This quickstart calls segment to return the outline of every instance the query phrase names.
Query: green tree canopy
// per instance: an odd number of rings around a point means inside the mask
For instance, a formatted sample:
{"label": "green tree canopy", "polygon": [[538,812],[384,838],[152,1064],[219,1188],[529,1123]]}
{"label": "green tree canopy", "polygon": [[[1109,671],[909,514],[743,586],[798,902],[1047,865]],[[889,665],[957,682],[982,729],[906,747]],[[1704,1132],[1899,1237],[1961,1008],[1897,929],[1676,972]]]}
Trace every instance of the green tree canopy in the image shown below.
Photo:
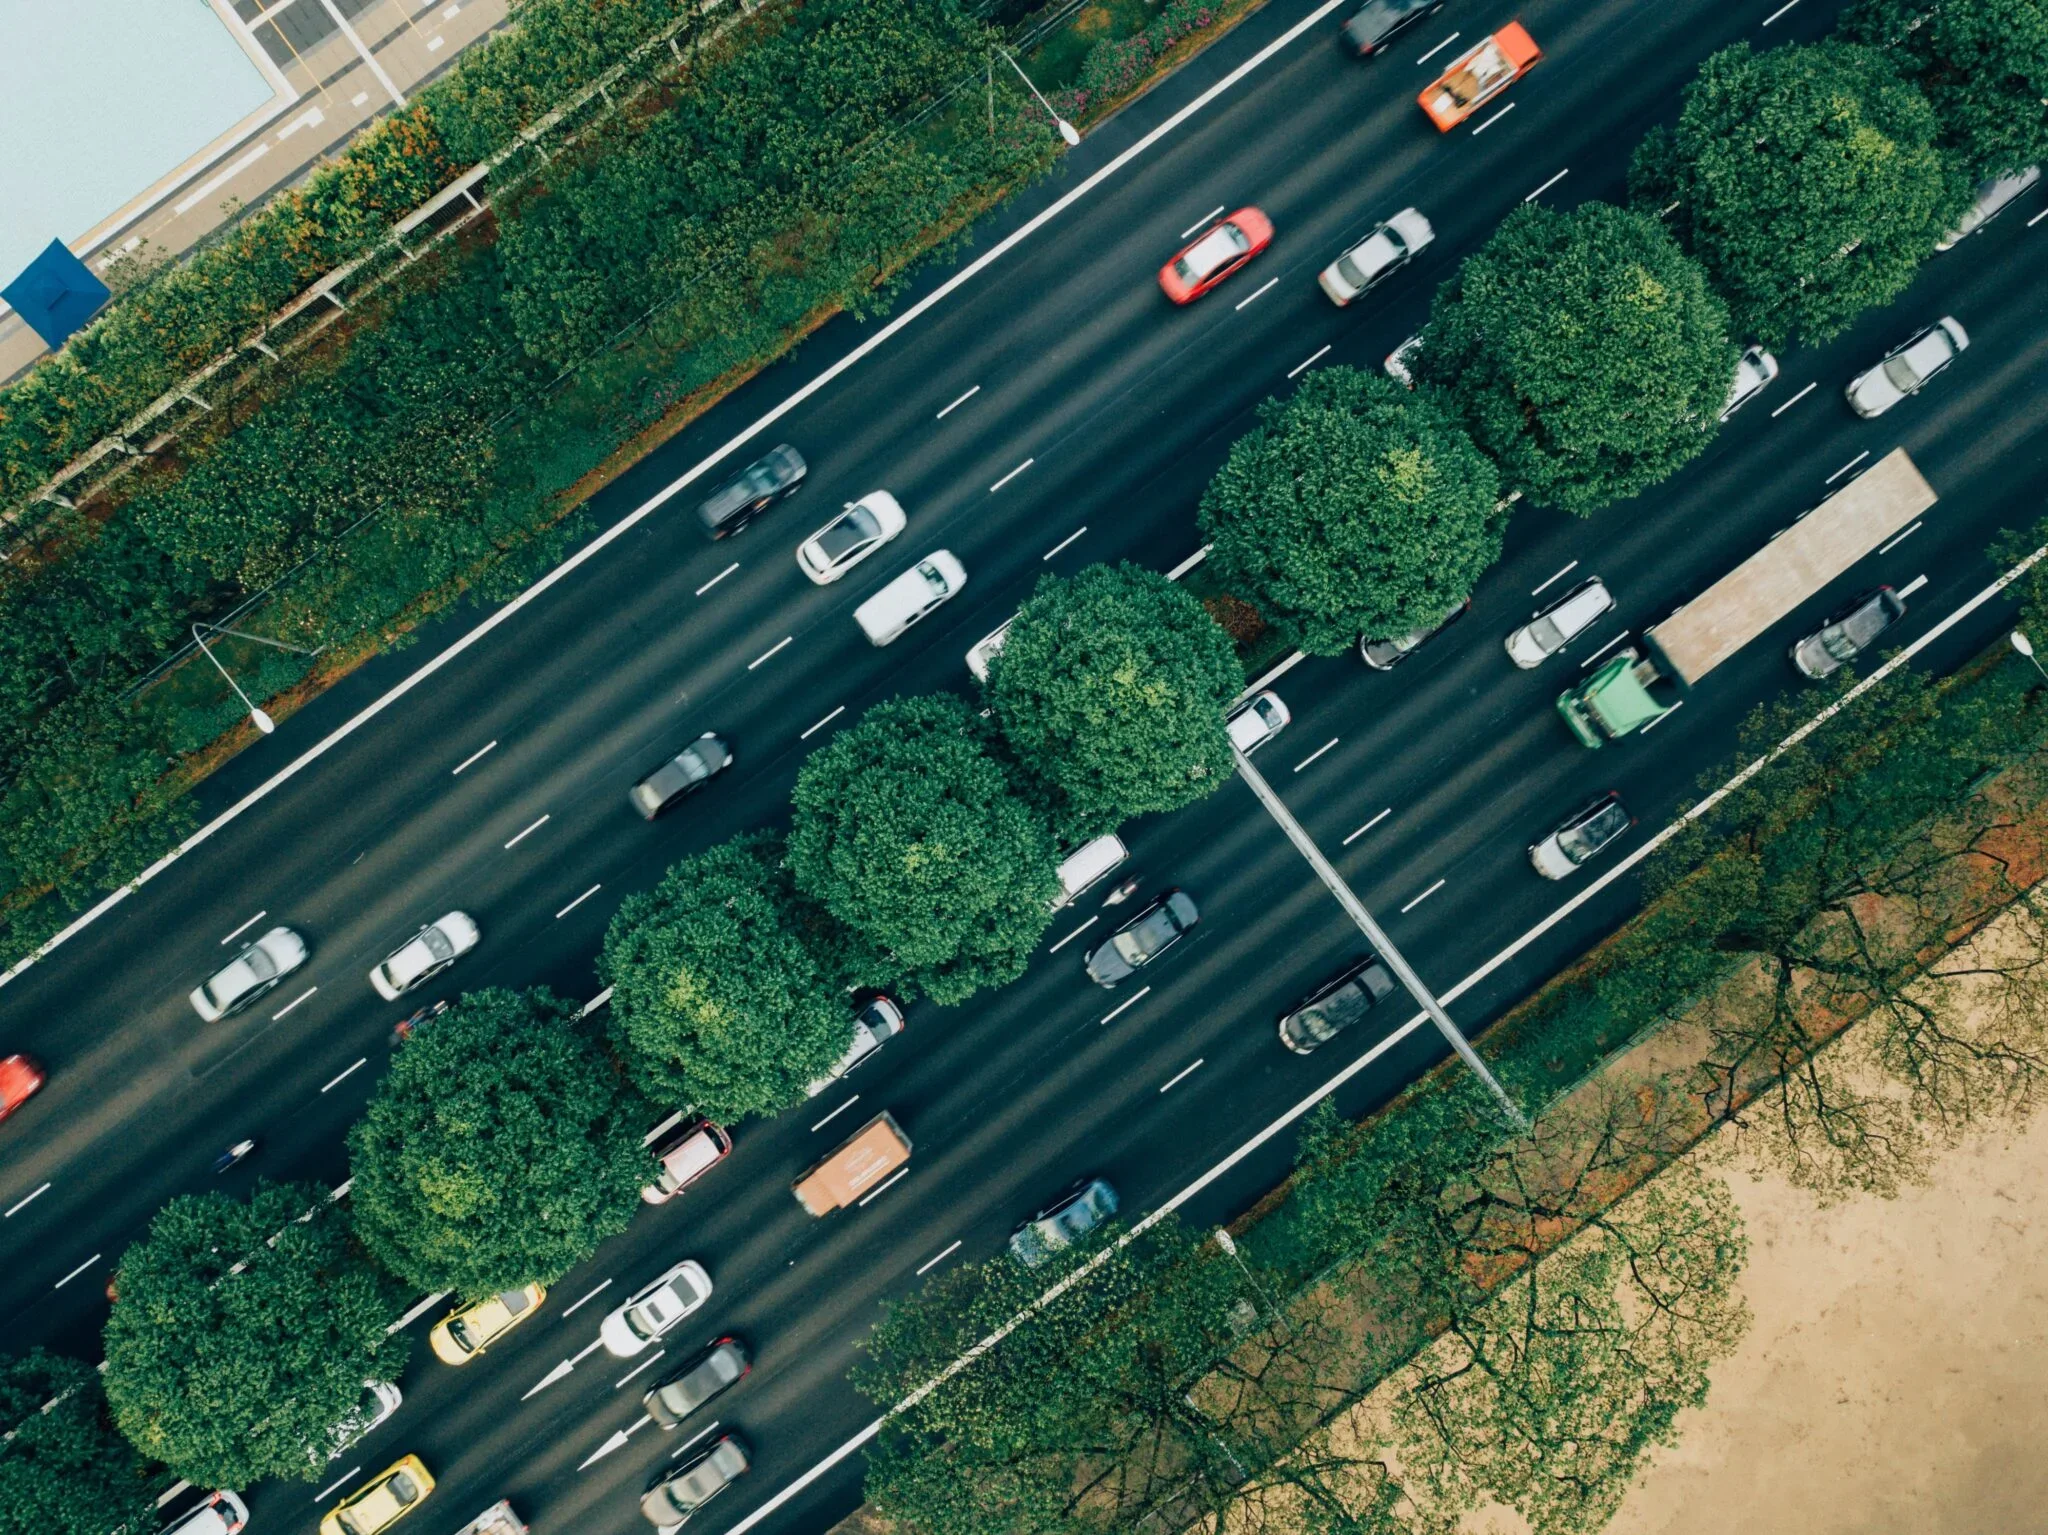
{"label": "green tree canopy", "polygon": [[322,1468],[333,1427],[360,1405],[366,1379],[397,1380],[412,1345],[405,1334],[386,1334],[405,1298],[355,1242],[348,1212],[317,1185],[260,1183],[245,1203],[217,1193],[181,1196],[166,1206],[119,1260],[116,1301],[105,1329],[105,1389],[116,1424],[138,1450],[199,1487],[244,1487],[263,1477],[309,1478]]}
{"label": "green tree canopy", "polygon": [[1438,291],[1416,365],[1418,379],[1441,386],[1464,417],[1477,444],[1498,462],[1504,483],[1539,502],[1581,515],[1655,485],[1702,451],[1717,429],[1735,369],[1726,309],[1709,289],[1703,273],[1654,218],[1595,202],[1564,213],[1535,202],[1519,206]]}
{"label": "green tree canopy", "polygon": [[1939,122],[1941,139],[1973,179],[2005,173],[2048,160],[2048,7],[2039,0],[1943,0],[1930,6],[1923,0],[1860,0],[1844,15],[1843,32],[1856,41],[1892,48],[1903,55],[1906,73],[1925,93]]}
{"label": "green tree canopy", "polygon": [[886,980],[878,960],[859,958],[853,936],[796,894],[777,835],[761,831],[719,845],[674,865],[655,889],[627,898],[608,928],[600,969],[614,993],[609,1008],[613,1035],[634,1076],[650,1094],[726,1121],[776,1112],[803,1097],[804,1088],[842,1055],[852,1040],[848,985]]}
{"label": "green tree canopy", "polygon": [[1128,564],[1090,566],[1073,577],[1046,575],[1020,611],[990,669],[990,695],[998,727],[1020,761],[1055,789],[1060,817],[1074,833],[1098,834],[1137,814],[1175,810],[1218,789],[1231,775],[1232,761],[1224,724],[1224,708],[1242,686],[1242,672],[1229,639],[1188,592],[1159,574]]}
{"label": "green tree canopy", "polygon": [[1777,347],[1795,334],[1816,342],[1843,332],[1861,311],[1898,297],[1968,198],[1968,182],[1936,147],[1937,119],[1923,94],[1900,76],[1894,54],[1866,46],[1830,41],[1754,52],[1743,42],[1709,57],[1686,92],[1676,129],[1653,132],[1638,151],[1629,180],[1639,205],[1671,210],[1670,221],[1727,302],[1738,333]]}
{"label": "green tree canopy", "polygon": [[654,1112],[624,1081],[593,1027],[578,1026],[575,1006],[542,989],[525,992],[491,989],[472,993],[405,1043],[349,1137],[353,1210],[362,1239],[381,1263],[415,1287],[478,1296],[531,1283],[551,1283],[627,1225],[652,1168],[641,1141]]}
{"label": "green tree canopy", "polygon": [[0,1535],[101,1535],[124,1526],[132,1533],[154,1528],[156,1494],[161,1480],[114,1428],[98,1372],[84,1363],[36,1349],[21,1357],[0,1356]]}
{"label": "green tree canopy", "polygon": [[898,698],[877,706],[806,761],[795,784],[788,862],[798,888],[885,953],[908,977],[940,1002],[960,1002],[980,988],[1015,980],[1052,917],[1047,905],[1057,891],[1057,848],[1041,813],[1020,794],[1009,769],[992,753],[993,731],[963,701],[949,694]]}
{"label": "green tree canopy", "polygon": [[1260,425],[1236,443],[1199,504],[1200,527],[1214,546],[1210,558],[1225,582],[1298,631],[1301,648],[1313,654],[1340,655],[1361,637],[1399,634],[1434,620],[1469,595],[1479,578],[1499,557],[1503,528],[1499,473],[1433,391],[1412,393],[1384,377],[1345,366],[1310,373],[1293,395],[1260,406]]}

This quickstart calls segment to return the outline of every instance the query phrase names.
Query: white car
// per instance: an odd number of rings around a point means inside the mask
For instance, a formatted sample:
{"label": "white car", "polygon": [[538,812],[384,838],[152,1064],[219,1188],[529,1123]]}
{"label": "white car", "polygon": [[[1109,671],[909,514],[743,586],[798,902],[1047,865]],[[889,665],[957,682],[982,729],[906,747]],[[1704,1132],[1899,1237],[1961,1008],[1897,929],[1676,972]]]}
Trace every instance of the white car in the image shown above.
{"label": "white car", "polygon": [[1563,648],[1616,606],[1614,599],[1597,576],[1578,584],[1505,639],[1506,652],[1517,667],[1530,670]]}
{"label": "white car", "polygon": [[237,954],[234,959],[188,995],[190,1003],[203,1020],[211,1023],[242,1009],[267,993],[305,962],[309,951],[301,935],[282,925],[263,934]]}
{"label": "white car", "polygon": [[1951,363],[1970,344],[1966,331],[1954,317],[1943,317],[1932,326],[1926,327],[1887,354],[1880,364],[1853,379],[1844,390],[1848,402],[1860,417],[1874,418],[1916,392]]}
{"label": "white car", "polygon": [[1420,332],[1406,340],[1384,360],[1383,368],[1387,375],[1409,389],[1416,387],[1411,365],[1420,350],[1423,337]]}
{"label": "white car", "polygon": [[1247,754],[1279,733],[1291,720],[1291,714],[1276,692],[1269,689],[1261,692],[1232,711],[1227,721],[1227,730],[1232,746]]}
{"label": "white car", "polygon": [[900,1003],[886,993],[877,993],[855,1012],[852,1043],[840,1059],[831,1067],[826,1075],[808,1083],[806,1090],[807,1096],[815,1097],[831,1087],[878,1050],[889,1040],[902,1033],[906,1025]]}
{"label": "white car", "polygon": [[1538,873],[1550,880],[1565,880],[1636,825],[1617,792],[1609,790],[1589,801],[1528,849],[1529,860]]}
{"label": "white car", "polygon": [[1752,345],[1743,352],[1738,360],[1730,393],[1719,419],[1725,423],[1741,407],[1779,376],[1780,368],[1776,358],[1760,345]]}
{"label": "white car", "polygon": [[873,646],[886,646],[963,590],[968,576],[961,562],[948,550],[937,550],[898,576],[856,608],[854,618]]}
{"label": "white car", "polygon": [[372,987],[385,1001],[392,1001],[441,972],[477,945],[481,933],[472,919],[463,912],[454,911],[425,926],[371,970],[369,977]]}
{"label": "white car", "polygon": [[1332,302],[1341,307],[1355,300],[1412,259],[1414,255],[1434,241],[1434,230],[1427,218],[1411,207],[1401,210],[1372,230],[1365,238],[1350,248],[1320,274],[1319,283]]}
{"label": "white car", "polygon": [[324,1455],[316,1449],[311,1457],[317,1469],[338,1458],[393,1415],[403,1403],[403,1392],[395,1383],[371,1380],[364,1382],[364,1396],[358,1407],[333,1428],[329,1449]]}
{"label": "white car", "polygon": [[249,1518],[247,1507],[235,1492],[220,1490],[207,1494],[204,1502],[190,1509],[162,1529],[158,1535],[236,1535],[245,1528]]}
{"label": "white car", "polygon": [[1965,212],[1955,228],[1934,246],[1937,252],[1947,251],[1964,239],[1978,231],[2018,200],[2023,193],[2041,180],[2040,166],[2027,166],[2017,171],[1991,178],[1979,184],[1972,206]]}
{"label": "white car", "polygon": [[697,1260],[685,1260],[662,1274],[605,1317],[599,1331],[604,1346],[614,1357],[633,1357],[674,1328],[708,1299],[714,1288],[706,1270]]}
{"label": "white car", "polygon": [[1009,631],[1015,620],[1014,616],[975,644],[966,654],[966,663],[970,672],[978,682],[986,683],[991,662],[1003,647]]}
{"label": "white car", "polygon": [[908,520],[898,500],[888,491],[877,491],[845,506],[841,513],[798,547],[797,562],[804,573],[814,584],[832,584],[904,531]]}

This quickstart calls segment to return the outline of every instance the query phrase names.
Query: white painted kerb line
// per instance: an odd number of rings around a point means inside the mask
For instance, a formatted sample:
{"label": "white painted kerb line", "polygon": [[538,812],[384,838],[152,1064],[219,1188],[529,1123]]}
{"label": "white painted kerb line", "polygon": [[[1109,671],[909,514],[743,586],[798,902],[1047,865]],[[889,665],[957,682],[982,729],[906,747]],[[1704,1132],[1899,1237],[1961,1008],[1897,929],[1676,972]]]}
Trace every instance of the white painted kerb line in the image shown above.
{"label": "white painted kerb line", "polygon": [[[1311,13],[1000,241],[777,404],[405,678],[182,841],[174,849],[107,896],[0,975],[0,986],[10,982],[252,807],[505,624],[738,450],[826,387],[1160,143],[1320,24],[1349,0],[1323,0]],[[773,1500],[734,1528],[736,1535],[780,1504]]]}
{"label": "white painted kerb line", "polygon": [[1795,7],[1799,0],[1788,0],[1785,4],[1763,20],[1762,25],[1767,26],[1771,24]]}

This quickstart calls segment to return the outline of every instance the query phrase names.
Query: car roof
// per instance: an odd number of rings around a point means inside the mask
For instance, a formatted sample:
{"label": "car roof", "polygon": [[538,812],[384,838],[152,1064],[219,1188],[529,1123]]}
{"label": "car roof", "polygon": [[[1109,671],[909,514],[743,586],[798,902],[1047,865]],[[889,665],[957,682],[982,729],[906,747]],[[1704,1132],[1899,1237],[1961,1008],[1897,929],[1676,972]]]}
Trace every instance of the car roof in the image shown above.
{"label": "car roof", "polygon": [[1908,345],[1900,355],[1910,362],[1924,376],[1952,358],[1955,350],[1953,343],[1945,332],[1937,325]]}
{"label": "car roof", "polygon": [[1225,221],[1189,247],[1180,259],[1198,276],[1204,276],[1243,253],[1243,234]]}

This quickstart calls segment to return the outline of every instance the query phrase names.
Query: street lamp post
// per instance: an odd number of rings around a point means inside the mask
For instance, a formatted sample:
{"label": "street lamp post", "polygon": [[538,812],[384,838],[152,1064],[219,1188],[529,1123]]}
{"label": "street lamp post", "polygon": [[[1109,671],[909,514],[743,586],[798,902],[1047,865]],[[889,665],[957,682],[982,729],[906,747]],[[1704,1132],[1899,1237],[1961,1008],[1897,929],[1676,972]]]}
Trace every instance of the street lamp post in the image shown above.
{"label": "street lamp post", "polygon": [[1281,1329],[1284,1335],[1291,1338],[1292,1332],[1291,1327],[1244,1261],[1234,1240],[1228,1230],[1219,1226],[1211,1233],[1218,1247],[1234,1260],[1244,1274],[1248,1284],[1264,1303],[1268,1312]]}
{"label": "street lamp post", "polygon": [[2031,639],[2021,630],[2016,629],[2010,632],[2009,638],[2012,648],[2031,662],[2044,678],[2048,680],[2048,668],[2044,668],[2037,657]]}
{"label": "street lamp post", "polygon": [[1033,95],[1053,119],[1056,127],[1068,147],[1077,147],[1081,141],[1081,136],[1075,127],[1056,112],[1014,58],[1005,50],[997,48],[996,52],[1001,54],[1011,65]]}
{"label": "street lamp post", "polygon": [[249,712],[251,721],[259,732],[267,736],[274,733],[276,726],[271,716],[252,701],[207,645],[200,630],[205,629],[217,634],[227,634],[256,643],[306,656],[315,656],[324,648],[309,650],[264,637],[217,625],[196,623],[192,627],[193,638],[199,649],[216,668]]}

